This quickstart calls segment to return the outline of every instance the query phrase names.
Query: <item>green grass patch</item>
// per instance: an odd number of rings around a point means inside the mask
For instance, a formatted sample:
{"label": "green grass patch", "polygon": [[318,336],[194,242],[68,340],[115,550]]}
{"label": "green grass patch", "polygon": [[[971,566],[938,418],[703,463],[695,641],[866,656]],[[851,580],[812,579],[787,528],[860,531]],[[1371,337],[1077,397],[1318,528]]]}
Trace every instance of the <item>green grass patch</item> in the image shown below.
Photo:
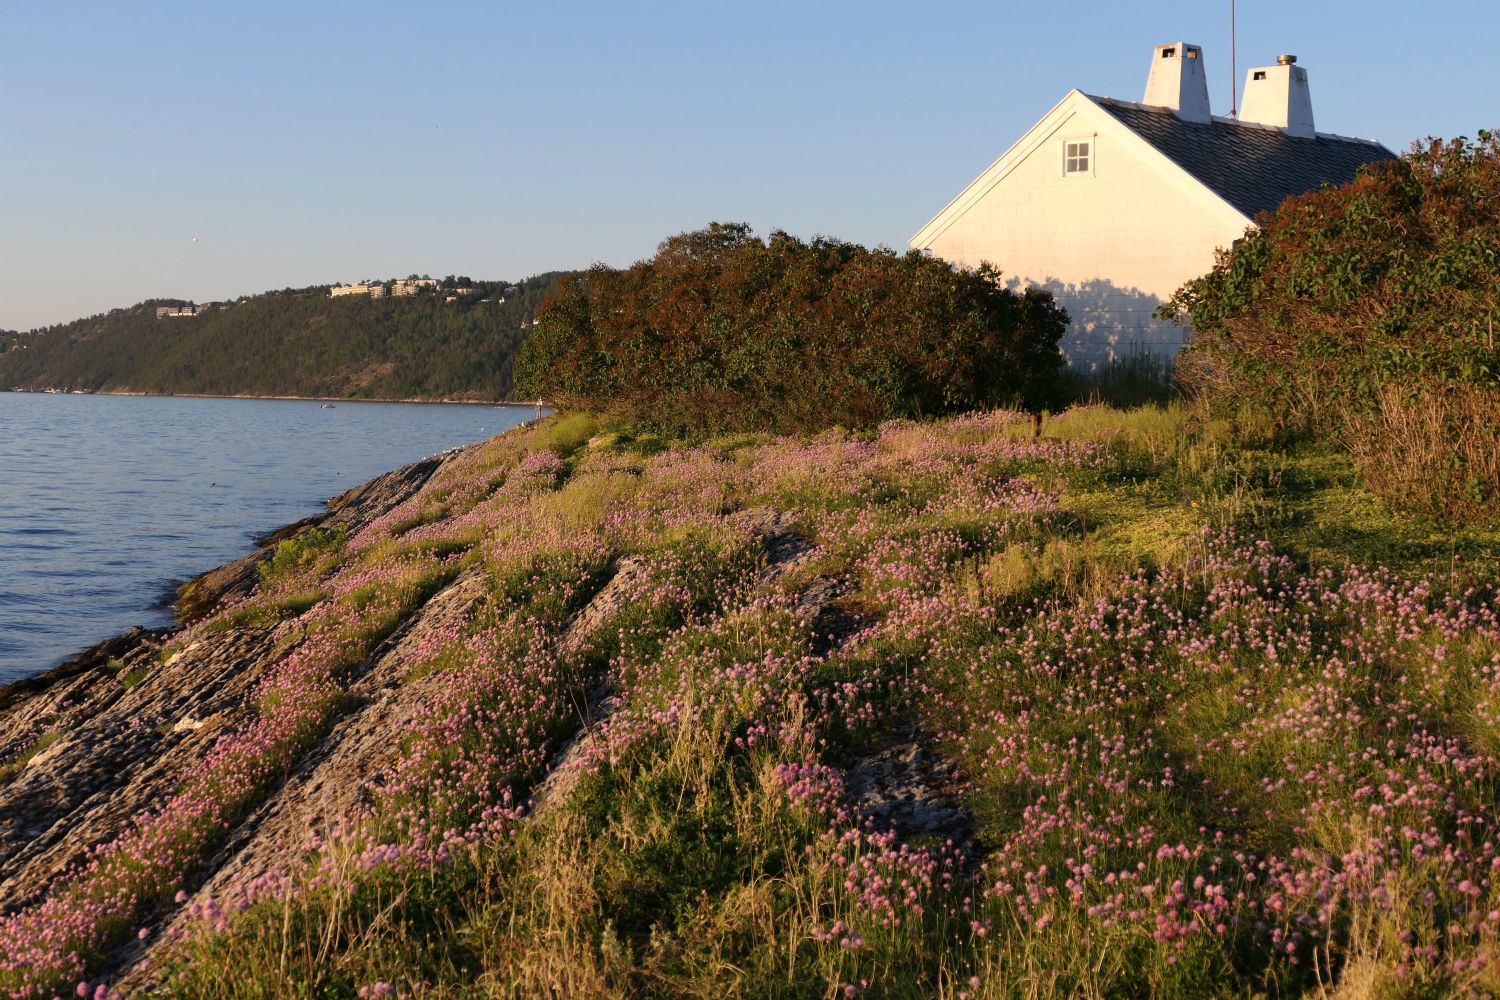
{"label": "green grass patch", "polygon": [[62,739],[63,733],[56,731],[49,731],[40,736],[24,750],[8,759],[0,762],[0,784],[8,783],[16,777],[27,765],[31,760]]}
{"label": "green grass patch", "polygon": [[291,576],[312,567],[326,555],[343,548],[347,540],[347,527],[339,523],[332,531],[312,527],[294,537],[280,542],[271,557],[257,565],[257,571],[264,587],[272,587]]}

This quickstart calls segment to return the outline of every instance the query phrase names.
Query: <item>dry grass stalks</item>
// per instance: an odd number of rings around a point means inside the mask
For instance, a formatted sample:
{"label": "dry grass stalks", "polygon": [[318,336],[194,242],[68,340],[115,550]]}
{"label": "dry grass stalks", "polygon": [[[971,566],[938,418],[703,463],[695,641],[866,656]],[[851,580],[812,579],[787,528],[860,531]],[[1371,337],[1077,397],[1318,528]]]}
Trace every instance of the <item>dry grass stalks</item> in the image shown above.
{"label": "dry grass stalks", "polygon": [[1378,408],[1371,412],[1348,406],[1342,416],[1346,444],[1372,490],[1404,506],[1457,520],[1500,518],[1500,390],[1466,387],[1410,392],[1388,383],[1378,390]]}

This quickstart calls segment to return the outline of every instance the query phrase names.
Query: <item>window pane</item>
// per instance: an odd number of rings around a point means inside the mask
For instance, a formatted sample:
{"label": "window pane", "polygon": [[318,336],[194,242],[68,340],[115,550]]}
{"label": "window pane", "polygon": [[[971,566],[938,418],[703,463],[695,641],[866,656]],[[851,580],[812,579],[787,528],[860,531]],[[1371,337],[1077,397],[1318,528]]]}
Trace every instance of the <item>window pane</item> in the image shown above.
{"label": "window pane", "polygon": [[1078,166],[1077,168],[1079,172],[1087,172],[1089,168],[1088,157],[1082,157],[1078,162]]}

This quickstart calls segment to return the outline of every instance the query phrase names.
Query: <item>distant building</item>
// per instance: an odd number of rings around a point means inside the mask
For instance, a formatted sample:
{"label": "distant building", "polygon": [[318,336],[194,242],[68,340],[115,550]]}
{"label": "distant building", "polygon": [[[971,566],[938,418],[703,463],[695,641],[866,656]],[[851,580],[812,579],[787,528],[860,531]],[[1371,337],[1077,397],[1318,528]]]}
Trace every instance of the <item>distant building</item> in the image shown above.
{"label": "distant building", "polygon": [[393,297],[410,297],[425,289],[437,290],[439,283],[436,279],[424,278],[414,278],[412,279],[399,279],[392,282],[390,293]]}
{"label": "distant building", "polygon": [[201,305],[167,306],[157,306],[155,312],[156,318],[179,317],[190,317],[212,311],[219,306],[215,303],[206,303]]}
{"label": "distant building", "polygon": [[1352,180],[1362,165],[1394,158],[1380,143],[1316,132],[1306,72],[1291,55],[1249,72],[1238,118],[1212,116],[1201,47],[1177,42],[1156,47],[1142,104],[1093,96],[1074,90],[909,240],[912,247],[958,265],[995,264],[1013,285],[1035,285],[1051,290],[1072,319],[1061,345],[1071,365],[1087,372],[1132,355],[1151,354],[1170,360],[1182,346],[1187,331],[1152,314],[1184,283],[1211,270],[1216,250],[1231,246],[1262,212],[1272,211],[1289,196]]}
{"label": "distant building", "polygon": [[330,297],[337,297],[367,295],[373,299],[383,298],[387,294],[386,285],[381,281],[367,280],[356,284],[330,287]]}
{"label": "distant building", "polygon": [[[332,286],[330,290],[330,297],[367,295],[374,300],[388,296],[405,297],[413,296],[425,289],[437,290],[440,286],[439,280],[428,278],[415,278],[411,279],[398,279],[388,282],[369,280],[350,285]],[[474,293],[472,288],[453,289],[456,294],[465,295]]]}

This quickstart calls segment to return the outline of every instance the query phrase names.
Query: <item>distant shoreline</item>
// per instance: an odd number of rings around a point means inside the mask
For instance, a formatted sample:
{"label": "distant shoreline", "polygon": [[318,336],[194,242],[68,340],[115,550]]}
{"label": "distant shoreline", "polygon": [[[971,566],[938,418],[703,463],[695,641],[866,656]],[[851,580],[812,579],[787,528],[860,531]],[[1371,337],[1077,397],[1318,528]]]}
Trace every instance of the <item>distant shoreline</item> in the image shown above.
{"label": "distant shoreline", "polygon": [[517,407],[535,409],[537,404],[531,401],[497,401],[412,397],[408,398],[332,397],[289,395],[227,394],[197,393],[169,393],[117,390],[104,390],[84,391],[62,390],[1,389],[0,392],[57,395],[95,395],[170,398],[236,399],[364,403],[406,403]]}

